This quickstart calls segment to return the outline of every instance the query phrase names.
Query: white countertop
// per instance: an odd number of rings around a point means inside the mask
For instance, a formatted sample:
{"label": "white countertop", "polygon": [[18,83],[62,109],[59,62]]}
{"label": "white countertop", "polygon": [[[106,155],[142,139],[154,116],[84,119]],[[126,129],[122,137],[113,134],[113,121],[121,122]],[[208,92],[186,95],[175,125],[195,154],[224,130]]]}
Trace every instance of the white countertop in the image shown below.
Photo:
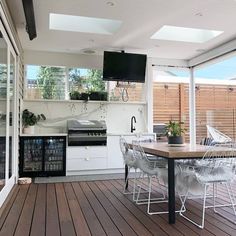
{"label": "white countertop", "polygon": [[35,137],[40,136],[67,136],[67,133],[36,133],[34,134],[20,134],[21,137],[27,137],[31,136]]}
{"label": "white countertop", "polygon": [[126,136],[135,136],[139,137],[140,136],[151,135],[155,135],[155,133],[149,133],[145,132],[141,133],[134,133],[128,132],[130,133],[126,132],[128,133],[119,133],[113,132],[115,133],[107,133],[108,136],[123,136],[121,135]]}

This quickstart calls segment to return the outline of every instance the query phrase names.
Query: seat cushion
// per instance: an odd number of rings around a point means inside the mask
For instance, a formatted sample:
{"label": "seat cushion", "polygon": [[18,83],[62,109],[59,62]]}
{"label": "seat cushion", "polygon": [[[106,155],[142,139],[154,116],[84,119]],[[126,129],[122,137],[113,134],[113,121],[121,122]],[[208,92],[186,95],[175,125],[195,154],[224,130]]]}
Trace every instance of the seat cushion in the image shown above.
{"label": "seat cushion", "polygon": [[133,152],[131,149],[129,149],[125,152],[124,157],[124,162],[127,166],[131,168],[136,168],[134,169],[138,168],[137,165],[137,161],[134,157]]}

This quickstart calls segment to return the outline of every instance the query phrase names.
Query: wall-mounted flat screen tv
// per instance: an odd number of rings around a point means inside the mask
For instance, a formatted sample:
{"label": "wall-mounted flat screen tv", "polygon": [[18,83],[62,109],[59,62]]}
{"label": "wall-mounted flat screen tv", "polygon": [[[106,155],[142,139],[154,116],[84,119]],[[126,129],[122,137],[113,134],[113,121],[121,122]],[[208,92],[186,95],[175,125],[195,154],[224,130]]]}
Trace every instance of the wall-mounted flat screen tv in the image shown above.
{"label": "wall-mounted flat screen tv", "polygon": [[112,81],[118,81],[135,82],[144,83],[145,81],[146,64],[147,56],[143,54],[138,54],[119,52],[114,52],[104,51],[103,72],[103,80]]}

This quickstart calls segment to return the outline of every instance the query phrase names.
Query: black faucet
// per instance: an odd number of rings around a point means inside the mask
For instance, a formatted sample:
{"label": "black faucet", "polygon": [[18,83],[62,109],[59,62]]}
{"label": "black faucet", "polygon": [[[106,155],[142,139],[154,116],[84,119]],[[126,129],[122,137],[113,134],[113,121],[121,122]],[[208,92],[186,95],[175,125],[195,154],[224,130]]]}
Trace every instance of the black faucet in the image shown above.
{"label": "black faucet", "polygon": [[[136,124],[136,120],[135,116],[132,116],[131,121],[131,133],[134,133],[132,132],[136,130],[134,126],[134,125],[135,122]],[[133,123],[133,122],[134,122],[134,123]]]}

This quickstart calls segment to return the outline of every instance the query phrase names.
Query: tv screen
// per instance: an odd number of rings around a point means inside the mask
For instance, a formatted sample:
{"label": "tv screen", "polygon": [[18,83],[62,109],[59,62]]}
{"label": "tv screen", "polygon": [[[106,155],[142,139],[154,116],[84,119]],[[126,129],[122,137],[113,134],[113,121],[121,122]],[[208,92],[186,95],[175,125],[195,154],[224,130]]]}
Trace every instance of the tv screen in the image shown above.
{"label": "tv screen", "polygon": [[118,52],[112,52],[104,51],[103,72],[103,78],[104,80],[113,81],[117,81],[138,82],[143,83],[145,82],[145,78],[146,64],[147,56],[142,54],[137,54]]}

